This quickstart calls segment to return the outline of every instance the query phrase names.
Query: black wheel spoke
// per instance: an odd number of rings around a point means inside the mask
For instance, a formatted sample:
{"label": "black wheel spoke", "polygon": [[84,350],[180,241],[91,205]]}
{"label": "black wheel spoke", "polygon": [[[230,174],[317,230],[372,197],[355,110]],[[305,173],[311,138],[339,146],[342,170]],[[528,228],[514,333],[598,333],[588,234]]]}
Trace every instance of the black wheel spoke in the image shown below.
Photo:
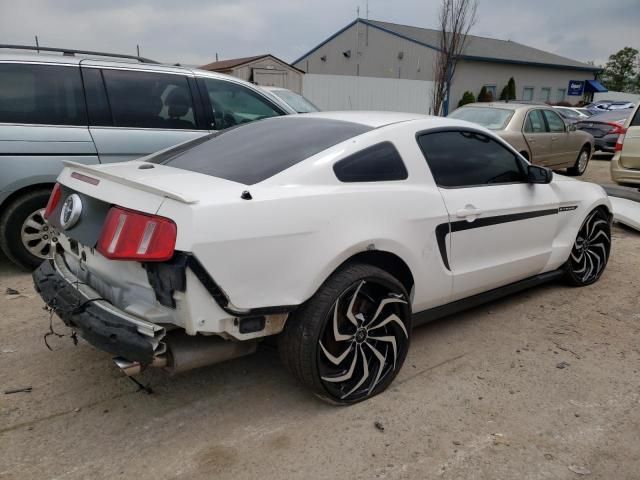
{"label": "black wheel spoke", "polygon": [[584,222],[578,234],[570,255],[569,261],[573,275],[575,275],[580,284],[588,284],[598,279],[605,267],[608,260],[611,242],[609,228],[609,222],[603,217],[603,213],[599,210],[594,210],[587,218]]}
{"label": "black wheel spoke", "polygon": [[388,287],[369,280],[355,283],[343,292],[332,307],[330,316],[318,342],[318,354],[320,378],[329,394],[340,401],[357,401],[375,393],[386,377],[392,377],[401,362],[400,355],[405,355],[408,347],[409,335],[406,324],[407,303],[403,295],[390,291]]}

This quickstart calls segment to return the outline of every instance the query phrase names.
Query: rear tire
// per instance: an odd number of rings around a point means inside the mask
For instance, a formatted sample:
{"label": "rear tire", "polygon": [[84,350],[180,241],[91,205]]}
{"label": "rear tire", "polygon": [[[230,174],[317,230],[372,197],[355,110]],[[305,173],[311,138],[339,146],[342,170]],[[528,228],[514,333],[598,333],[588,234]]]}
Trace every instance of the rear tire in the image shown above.
{"label": "rear tire", "polygon": [[371,265],[361,264],[350,264],[335,273],[320,287],[317,293],[290,316],[279,339],[280,356],[286,368],[301,382],[322,399],[332,404],[345,405],[363,401],[385,390],[395,377],[406,357],[410,341],[411,329],[411,312],[408,295],[402,284],[387,272]]}
{"label": "rear tire", "polygon": [[589,285],[597,281],[603,273],[609,258],[611,242],[611,231],[609,215],[603,209],[599,208],[590,212],[580,228],[568,259],[565,265],[565,280],[572,286],[584,286]]}
{"label": "rear tire", "polygon": [[25,270],[33,270],[46,258],[50,255],[51,251],[50,241],[52,236],[56,235],[45,222],[42,215],[50,194],[50,190],[40,189],[28,193],[13,200],[5,209],[0,218],[0,247],[9,260]]}
{"label": "rear tire", "polygon": [[588,146],[584,146],[581,150],[579,154],[573,167],[567,168],[567,173],[572,176],[580,176],[584,174],[587,168],[590,158],[590,150]]}

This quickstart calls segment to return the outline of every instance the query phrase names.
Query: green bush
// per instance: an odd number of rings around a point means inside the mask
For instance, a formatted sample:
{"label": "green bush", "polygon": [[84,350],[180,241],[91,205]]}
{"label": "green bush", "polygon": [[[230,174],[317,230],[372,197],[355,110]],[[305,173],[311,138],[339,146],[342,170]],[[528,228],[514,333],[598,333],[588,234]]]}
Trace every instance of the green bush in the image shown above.
{"label": "green bush", "polygon": [[469,91],[465,91],[461,99],[458,104],[458,108],[467,104],[476,102],[476,99],[473,93]]}
{"label": "green bush", "polygon": [[494,101],[492,92],[488,90],[485,86],[483,86],[477,98],[478,102],[490,102]]}
{"label": "green bush", "polygon": [[513,77],[511,77],[508,82],[507,84],[508,92],[508,99],[511,100],[515,100],[516,98],[516,86],[515,81]]}

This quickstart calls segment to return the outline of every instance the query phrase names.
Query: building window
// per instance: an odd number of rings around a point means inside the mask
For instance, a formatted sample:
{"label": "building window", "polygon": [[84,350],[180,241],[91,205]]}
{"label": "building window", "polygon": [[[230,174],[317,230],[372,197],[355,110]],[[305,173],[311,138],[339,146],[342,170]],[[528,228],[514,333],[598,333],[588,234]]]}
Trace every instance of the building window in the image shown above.
{"label": "building window", "polygon": [[522,100],[527,101],[532,101],[534,96],[534,87],[524,87],[523,92]]}
{"label": "building window", "polygon": [[561,102],[565,100],[566,92],[566,88],[559,88],[557,91],[557,95],[556,100],[557,102]]}
{"label": "building window", "polygon": [[547,87],[542,87],[541,90],[539,100],[543,102],[549,102],[551,93],[551,88]]}
{"label": "building window", "polygon": [[487,92],[490,92],[493,100],[497,100],[497,89],[496,85],[484,85],[484,88],[486,88]]}

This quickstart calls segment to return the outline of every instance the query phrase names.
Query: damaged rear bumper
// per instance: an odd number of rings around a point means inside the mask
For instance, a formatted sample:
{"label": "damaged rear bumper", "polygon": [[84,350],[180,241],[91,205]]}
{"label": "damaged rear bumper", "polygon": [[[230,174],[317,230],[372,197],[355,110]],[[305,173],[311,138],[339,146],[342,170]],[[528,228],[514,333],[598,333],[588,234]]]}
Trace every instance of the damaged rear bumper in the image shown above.
{"label": "damaged rear bumper", "polygon": [[97,348],[111,354],[144,364],[150,364],[155,356],[164,352],[165,346],[162,340],[166,333],[163,327],[134,317],[119,310],[98,295],[95,291],[85,284],[78,282],[74,275],[68,270],[62,259],[55,259],[59,261],[45,261],[33,273],[34,286],[45,302],[62,320],[65,324],[78,332],[81,337]]}

